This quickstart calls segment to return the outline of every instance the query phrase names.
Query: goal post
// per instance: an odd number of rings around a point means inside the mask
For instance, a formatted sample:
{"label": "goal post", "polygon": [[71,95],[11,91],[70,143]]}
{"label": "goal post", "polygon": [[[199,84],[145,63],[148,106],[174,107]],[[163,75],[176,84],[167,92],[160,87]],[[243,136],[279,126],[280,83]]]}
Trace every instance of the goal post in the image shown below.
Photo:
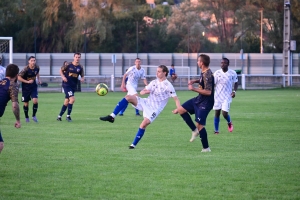
{"label": "goal post", "polygon": [[[4,57],[9,61],[9,63],[13,63],[13,37],[0,37],[0,58],[2,61],[2,65],[3,63],[3,58],[5,58],[2,56],[6,56]],[[8,63],[5,63],[6,66]]]}

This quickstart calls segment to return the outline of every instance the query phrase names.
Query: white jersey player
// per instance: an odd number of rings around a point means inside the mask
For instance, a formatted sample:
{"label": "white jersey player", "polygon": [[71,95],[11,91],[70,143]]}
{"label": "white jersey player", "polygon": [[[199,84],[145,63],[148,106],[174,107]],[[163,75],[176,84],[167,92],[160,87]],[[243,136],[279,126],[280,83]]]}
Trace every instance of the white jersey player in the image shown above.
{"label": "white jersey player", "polygon": [[229,133],[233,131],[233,125],[229,115],[230,105],[232,101],[232,98],[234,98],[236,94],[236,91],[238,87],[238,81],[237,74],[234,70],[228,69],[229,64],[229,60],[227,58],[223,58],[221,62],[221,69],[217,70],[214,74],[215,86],[214,103],[213,110],[215,110],[214,124],[215,130],[215,134],[218,134],[219,132],[220,113],[222,109],[222,115],[227,121]]}
{"label": "white jersey player", "polygon": [[[119,102],[120,109],[126,104],[130,103],[136,108],[143,111],[143,116],[144,118],[140,125],[135,137],[132,143],[129,147],[129,149],[134,149],[139,141],[143,136],[145,132],[146,127],[156,119],[157,117],[165,107],[168,101],[168,99],[172,97],[174,100],[178,109],[181,105],[174,88],[172,84],[167,80],[168,72],[169,72],[168,68],[164,65],[160,65],[157,69],[156,76],[157,74],[157,79],[150,82],[150,84],[145,87],[140,93],[141,95],[148,94],[150,95],[146,98],[142,98],[136,95],[126,95],[124,101]],[[109,115],[100,119],[104,121],[114,122],[114,118]]]}
{"label": "white jersey player", "polygon": [[[145,85],[147,85],[147,80],[145,76],[145,71],[142,67],[141,69],[141,60],[138,58],[136,58],[135,62],[135,66],[130,67],[123,76],[121,88],[124,92],[125,91],[127,90],[127,94],[130,95],[135,95],[139,94],[137,92],[138,83],[139,79],[141,79],[143,80]],[[126,78],[128,78],[127,80],[127,84],[126,82]]]}

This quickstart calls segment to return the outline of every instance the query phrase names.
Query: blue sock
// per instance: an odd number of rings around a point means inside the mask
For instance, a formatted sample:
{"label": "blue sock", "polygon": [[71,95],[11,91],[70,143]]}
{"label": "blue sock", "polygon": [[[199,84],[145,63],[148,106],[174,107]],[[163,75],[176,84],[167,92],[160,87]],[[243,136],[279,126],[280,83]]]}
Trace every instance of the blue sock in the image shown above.
{"label": "blue sock", "polygon": [[124,97],[116,106],[113,112],[116,116],[125,106],[128,106],[128,102]]}
{"label": "blue sock", "polygon": [[185,112],[187,113],[181,114],[181,116],[186,123],[190,128],[193,132],[196,128],[196,127],[193,121],[192,120],[190,115],[188,114],[190,113]]}
{"label": "blue sock", "polygon": [[215,131],[219,131],[219,127],[220,117],[214,117],[214,123]]}
{"label": "blue sock", "polygon": [[146,129],[143,129],[139,128],[135,138],[132,144],[136,146],[139,141],[140,141],[144,134],[145,130]]}
{"label": "blue sock", "polygon": [[65,112],[67,108],[67,106],[63,105],[61,109],[61,111],[59,115],[60,116],[62,116]]}
{"label": "blue sock", "polygon": [[205,149],[209,147],[208,141],[207,134],[205,127],[204,127],[200,130],[199,135],[200,133],[201,142],[204,149],[205,147]]}
{"label": "blue sock", "polygon": [[70,115],[72,111],[73,104],[68,104],[68,108],[67,115]]}
{"label": "blue sock", "polygon": [[127,108],[128,107],[128,103],[119,113],[119,114],[123,114]]}
{"label": "blue sock", "polygon": [[227,120],[227,123],[231,122],[231,119],[229,114],[228,113],[227,118],[223,117]]}
{"label": "blue sock", "polygon": [[136,113],[136,115],[139,115],[139,110],[137,109],[135,109]]}

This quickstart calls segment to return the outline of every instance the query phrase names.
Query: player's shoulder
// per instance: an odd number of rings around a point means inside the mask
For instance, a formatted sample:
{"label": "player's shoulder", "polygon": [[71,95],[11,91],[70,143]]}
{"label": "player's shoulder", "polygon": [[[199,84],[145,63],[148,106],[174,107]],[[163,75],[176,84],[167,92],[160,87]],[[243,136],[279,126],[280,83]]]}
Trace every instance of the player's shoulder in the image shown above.
{"label": "player's shoulder", "polygon": [[230,72],[232,74],[237,74],[235,70],[229,69],[228,68],[228,72]]}

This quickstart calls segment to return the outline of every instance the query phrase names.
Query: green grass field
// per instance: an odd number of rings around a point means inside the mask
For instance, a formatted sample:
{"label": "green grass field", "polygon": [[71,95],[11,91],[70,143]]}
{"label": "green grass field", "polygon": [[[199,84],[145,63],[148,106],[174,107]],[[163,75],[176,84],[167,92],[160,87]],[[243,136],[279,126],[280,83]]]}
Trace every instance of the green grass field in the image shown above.
{"label": "green grass field", "polygon": [[[234,126],[234,133],[228,133],[225,119],[221,118],[219,135],[213,135],[213,110],[209,115],[206,128],[212,153],[201,153],[202,146],[199,139],[190,144],[191,132],[180,117],[171,113],[176,104],[170,99],[168,105],[155,122],[148,127],[143,138],[134,150],[128,149],[143,118],[136,117],[134,109],[129,105],[123,117],[117,117],[115,123],[101,122],[98,117],[110,114],[117,102],[125,95],[121,92],[111,93],[102,98],[93,93],[76,93],[76,102],[73,108],[72,116],[73,122],[69,124],[65,119],[60,123],[56,119],[62,105],[64,96],[60,93],[39,93],[38,123],[25,123],[23,111],[21,112],[22,120],[22,129],[15,129],[13,125],[15,121],[9,104],[1,121],[1,130],[6,145],[0,156],[0,200],[49,199],[135,199],[139,200],[176,199],[276,199],[300,199],[300,89],[279,89],[277,90],[239,91],[232,104],[230,113]],[[196,94],[188,91],[178,91],[178,95],[182,103]],[[32,105],[30,101],[30,116],[32,112]]]}

